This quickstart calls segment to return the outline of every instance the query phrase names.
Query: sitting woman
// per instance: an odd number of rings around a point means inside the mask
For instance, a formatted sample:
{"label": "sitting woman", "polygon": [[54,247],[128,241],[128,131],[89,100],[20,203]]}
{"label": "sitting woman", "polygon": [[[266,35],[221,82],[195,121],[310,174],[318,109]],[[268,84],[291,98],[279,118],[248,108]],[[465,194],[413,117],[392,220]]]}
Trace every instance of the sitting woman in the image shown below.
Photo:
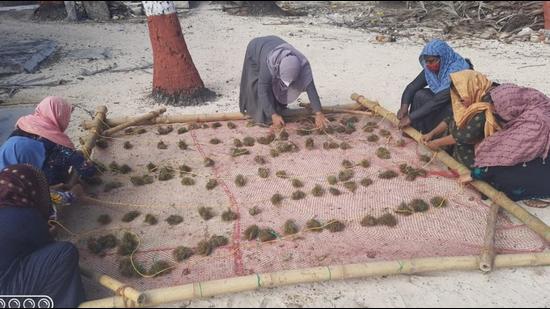
{"label": "sitting woman", "polygon": [[446,118],[452,115],[451,107],[450,86],[450,74],[464,70],[473,68],[468,59],[464,59],[449,46],[446,42],[439,40],[433,40],[426,45],[420,56],[420,63],[423,69],[413,82],[407,86],[402,96],[401,107],[397,115],[400,120],[400,128],[411,126],[424,134],[431,131],[442,121]]}
{"label": "sitting woman", "polygon": [[37,107],[34,114],[20,118],[16,125],[16,129],[9,138],[0,148],[0,170],[15,164],[29,164],[41,169],[46,175],[50,186],[66,183],[69,177],[69,171],[72,167],[82,178],[92,177],[97,172],[95,166],[90,162],[79,152],[75,148],[69,137],[64,133],[69,124],[72,112],[72,106],[59,97],[46,97]]}
{"label": "sitting woman", "polygon": [[30,165],[14,165],[0,171],[0,295],[45,295],[51,297],[56,308],[75,308],[86,299],[79,271],[79,252],[73,244],[65,242],[55,242],[49,232],[48,227],[48,220],[53,212],[51,205],[49,186],[43,173]]}
{"label": "sitting woman", "polygon": [[[442,122],[433,130],[422,138],[428,147],[434,150],[447,147],[452,145],[454,159],[471,169],[474,165],[475,161],[475,146],[485,138],[490,136],[496,132],[500,127],[493,112],[494,108],[491,103],[490,90],[498,86],[486,78],[483,74],[470,70],[463,71],[451,74],[452,85],[451,88],[451,95],[453,116],[446,119]],[[436,138],[446,132],[448,133],[444,137]]]}
{"label": "sitting woman", "polygon": [[281,113],[288,105],[296,100],[302,92],[307,92],[313,112],[315,112],[315,123],[317,128],[324,128],[328,122],[321,110],[321,103],[314,82],[310,63],[304,55],[292,46],[277,36],[267,36],[253,39],[248,45],[244,61],[240,87],[239,103],[241,113],[246,113],[257,123],[271,124],[276,128],[284,127],[285,123]]}
{"label": "sitting woman", "polygon": [[[482,141],[476,149],[475,166],[472,172],[473,179],[486,181],[515,201],[526,200],[546,199],[550,198],[550,162],[546,162],[550,151],[550,98],[539,91],[531,88],[522,87],[511,84],[504,84],[490,91],[490,95],[494,103],[495,113],[505,122],[503,129]],[[548,203],[526,203],[531,206],[548,206]]]}

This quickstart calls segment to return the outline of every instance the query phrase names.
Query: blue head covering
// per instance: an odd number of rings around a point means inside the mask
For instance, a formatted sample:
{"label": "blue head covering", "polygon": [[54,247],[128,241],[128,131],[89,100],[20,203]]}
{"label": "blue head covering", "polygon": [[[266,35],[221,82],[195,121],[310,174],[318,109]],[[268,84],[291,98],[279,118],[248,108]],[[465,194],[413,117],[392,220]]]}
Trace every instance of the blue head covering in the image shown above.
{"label": "blue head covering", "polygon": [[[421,64],[424,69],[426,80],[432,92],[436,94],[446,89],[450,88],[451,81],[450,74],[464,70],[470,69],[470,65],[444,41],[436,39],[428,43],[424,48],[419,59]],[[427,56],[438,56],[440,59],[440,69],[438,75],[427,69],[424,57]]]}

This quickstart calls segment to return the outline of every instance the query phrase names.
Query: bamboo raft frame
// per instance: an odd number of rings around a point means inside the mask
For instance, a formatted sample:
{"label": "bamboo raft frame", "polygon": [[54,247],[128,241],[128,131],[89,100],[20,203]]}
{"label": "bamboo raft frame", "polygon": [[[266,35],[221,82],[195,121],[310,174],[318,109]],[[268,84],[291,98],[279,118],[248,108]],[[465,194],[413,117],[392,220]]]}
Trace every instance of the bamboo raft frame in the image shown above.
{"label": "bamboo raft frame", "polygon": [[[550,266],[550,252],[523,254],[494,255],[494,230],[499,207],[504,208],[548,242],[550,242],[550,227],[483,181],[475,181],[471,184],[479,191],[490,197],[494,202],[489,215],[482,252],[477,256],[462,256],[440,257],[329,266],[290,270],[201,282],[140,292],[106,275],[96,273],[82,268],[83,275],[116,292],[117,296],[82,303],[79,308],[106,308],[149,307],[188,300],[212,297],[226,294],[299,284],[395,275],[409,275],[429,272],[479,270],[487,272],[495,268]],[[195,115],[161,115],[164,111],[158,110],[140,116],[106,119],[106,106],[98,107],[94,120],[82,122],[82,127],[92,132],[84,146],[91,156],[96,140],[103,131],[103,126],[116,127],[110,135],[130,126],[139,125],[170,124],[238,120],[247,120],[246,116],[240,113],[201,114]],[[376,103],[354,93],[351,98],[358,103],[323,108],[324,113],[345,113],[363,115],[378,114],[395,125],[399,123],[397,117]],[[434,154],[440,161],[449,167],[458,171],[462,175],[470,171],[443,151],[439,151]],[[287,110],[282,115],[289,118],[311,115],[311,110],[307,108]],[[421,133],[412,128],[402,130],[420,144]],[[364,106],[368,111],[362,110]]]}

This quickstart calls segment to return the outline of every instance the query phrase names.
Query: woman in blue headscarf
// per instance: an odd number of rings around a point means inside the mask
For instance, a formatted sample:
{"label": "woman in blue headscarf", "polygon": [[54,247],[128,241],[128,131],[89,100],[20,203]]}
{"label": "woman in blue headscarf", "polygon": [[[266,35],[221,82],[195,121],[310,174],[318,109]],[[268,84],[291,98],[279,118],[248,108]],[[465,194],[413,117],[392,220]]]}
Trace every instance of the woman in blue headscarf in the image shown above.
{"label": "woman in blue headscarf", "polygon": [[400,120],[400,128],[411,126],[425,134],[431,131],[441,122],[452,115],[450,88],[451,81],[450,74],[468,69],[473,69],[471,62],[458,54],[444,41],[435,39],[428,43],[424,48],[419,58],[423,71],[406,88],[402,96],[401,108],[397,115]]}

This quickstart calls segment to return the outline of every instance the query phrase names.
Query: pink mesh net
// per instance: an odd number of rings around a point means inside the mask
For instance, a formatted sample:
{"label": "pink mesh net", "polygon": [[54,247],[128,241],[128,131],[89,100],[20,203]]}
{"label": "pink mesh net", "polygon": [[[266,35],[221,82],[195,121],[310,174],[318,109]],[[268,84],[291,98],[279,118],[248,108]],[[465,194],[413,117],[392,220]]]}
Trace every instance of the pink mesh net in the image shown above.
{"label": "pink mesh net", "polygon": [[[289,140],[300,148],[298,152],[284,153],[273,159],[269,152],[277,143],[247,147],[251,154],[235,157],[230,154],[234,138],[266,136],[270,130],[262,127],[247,127],[244,121],[235,122],[237,129],[229,129],[223,121],[220,128],[196,129],[180,135],[175,131],[184,125],[175,125],[174,132],[159,137],[156,126],[145,127],[148,132],[141,135],[119,135],[110,140],[108,149],[94,149],[94,160],[108,165],[112,161],[129,164],[134,171],[129,175],[118,175],[107,171],[103,176],[103,181],[118,180],[125,186],[105,194],[102,187],[92,189],[103,202],[70,209],[65,213],[64,224],[79,236],[69,237],[79,245],[82,263],[92,269],[107,274],[141,290],[243,275],[325,265],[439,256],[479,255],[482,246],[489,206],[480,200],[480,195],[471,189],[458,184],[453,173],[437,162],[427,164],[419,160],[420,149],[414,141],[406,139],[406,145],[400,148],[395,142],[401,138],[401,134],[379,118],[364,116],[355,124],[357,131],[351,134],[342,133],[302,136],[296,134],[300,123],[288,123]],[[125,231],[132,231],[140,237],[141,245],[133,258],[146,267],[159,260],[166,260],[176,267],[168,274],[154,278],[124,278],[118,271],[120,257],[115,250],[108,251],[104,258],[91,254],[86,245],[86,239],[112,233],[120,237]],[[500,253],[536,252],[545,250],[545,243],[524,225],[515,224],[501,211],[496,230],[496,250]],[[359,224],[365,215],[379,216],[393,212],[400,204],[418,198],[428,201],[436,195],[447,199],[449,205],[408,216],[395,215],[398,221],[395,227],[382,226],[364,227]],[[182,186],[179,175],[169,181],[156,181],[151,185],[133,186],[129,180],[130,176],[148,174],[146,166],[149,162],[161,166],[170,166],[177,170],[182,163],[190,166],[196,182],[195,186]],[[171,252],[178,246],[196,247],[199,241],[207,239],[213,235],[224,235],[230,240],[228,245],[217,249],[209,256],[196,255],[181,263],[175,262]],[[353,194],[340,183],[330,187],[326,176],[337,175],[343,168],[341,164],[344,159],[357,163],[364,159],[370,160],[370,167],[353,166],[354,178],[359,187]],[[408,182],[402,174],[393,179],[379,179],[380,171],[391,170],[398,172],[401,163],[427,169],[427,176]],[[262,228],[272,228],[277,234],[277,240],[266,243],[243,240],[243,231],[254,223]],[[305,230],[306,221],[316,219],[324,224],[334,219],[342,221],[346,227],[342,232],[323,231],[319,233]],[[362,127],[373,120],[380,127],[372,133],[378,134],[380,129],[389,130],[392,136],[370,143]],[[334,197],[328,191],[321,197],[314,197],[310,191],[317,183],[325,189],[336,186],[343,194]],[[308,195],[303,200],[291,200],[290,195],[297,190],[290,182],[294,177],[305,183],[301,190]],[[265,179],[258,176],[259,164],[253,160],[258,155],[266,157],[270,176]],[[284,236],[282,225],[289,219],[294,220],[302,231],[292,236]],[[353,147],[347,150],[325,150],[322,146],[326,141],[347,142]],[[143,215],[130,223],[121,223],[120,218],[129,210],[139,210]],[[197,211],[201,206],[212,207],[216,216],[205,222]],[[220,214],[229,208],[239,215],[239,219],[230,223],[222,221]],[[171,215],[180,215],[185,219],[180,225],[169,226],[164,220]],[[114,220],[103,228],[95,221],[100,214],[109,214]],[[387,147],[392,159],[382,160],[374,154],[379,147]],[[143,222],[144,215],[149,213],[159,218],[159,224],[151,226]],[[277,192],[285,197],[280,206],[273,206],[269,199]],[[238,188],[233,181],[238,174],[246,176],[247,184]],[[206,190],[205,184],[211,178],[217,179],[219,184],[214,190]],[[307,151],[304,140],[314,138],[315,148]],[[204,167],[203,161],[207,156],[215,161],[214,167]],[[360,185],[359,180],[370,177],[374,183],[367,187]],[[188,150],[180,150],[177,144],[182,139],[190,146]],[[287,171],[288,179],[275,177],[276,171]],[[156,148],[160,139],[169,146],[165,151]],[[262,212],[252,217],[248,211],[257,206]],[[127,140],[135,146],[129,151],[122,148]],[[108,291],[97,290],[97,297],[111,295]],[[223,142],[215,146],[208,142],[215,137]]]}

